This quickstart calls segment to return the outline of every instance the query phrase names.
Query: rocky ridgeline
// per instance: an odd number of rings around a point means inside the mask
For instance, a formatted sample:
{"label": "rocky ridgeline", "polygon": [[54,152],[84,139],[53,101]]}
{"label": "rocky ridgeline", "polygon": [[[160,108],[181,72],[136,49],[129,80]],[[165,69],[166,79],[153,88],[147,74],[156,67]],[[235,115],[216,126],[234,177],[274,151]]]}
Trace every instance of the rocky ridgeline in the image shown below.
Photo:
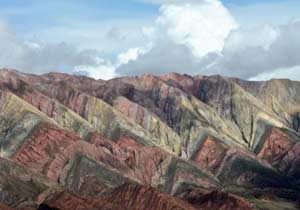
{"label": "rocky ridgeline", "polygon": [[146,75],[138,77],[126,77],[105,81],[92,79],[88,77],[54,73],[39,76],[26,74],[11,70],[0,70],[0,209],[56,209],[67,210],[80,209],[175,210],[212,209],[210,210],[299,209],[300,154],[299,137],[300,83],[287,80],[275,80],[263,82],[252,82],[218,76],[191,76],[172,73],[162,76]]}

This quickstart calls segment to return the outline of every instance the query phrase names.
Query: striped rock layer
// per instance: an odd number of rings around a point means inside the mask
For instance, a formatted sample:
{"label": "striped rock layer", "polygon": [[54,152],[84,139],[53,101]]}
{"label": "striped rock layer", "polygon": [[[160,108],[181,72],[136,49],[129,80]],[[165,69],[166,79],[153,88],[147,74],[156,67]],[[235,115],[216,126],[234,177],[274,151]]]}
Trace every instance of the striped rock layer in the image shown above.
{"label": "striped rock layer", "polygon": [[12,70],[2,69],[0,76],[0,210],[19,209],[25,210],[42,209],[82,210],[86,209],[127,210],[209,210],[299,209],[300,179],[300,83],[287,80],[274,80],[263,82],[252,82],[218,76],[191,76],[172,73],[163,76],[145,75],[137,77],[124,77],[106,81],[58,73],[51,73],[44,75],[31,75]]}

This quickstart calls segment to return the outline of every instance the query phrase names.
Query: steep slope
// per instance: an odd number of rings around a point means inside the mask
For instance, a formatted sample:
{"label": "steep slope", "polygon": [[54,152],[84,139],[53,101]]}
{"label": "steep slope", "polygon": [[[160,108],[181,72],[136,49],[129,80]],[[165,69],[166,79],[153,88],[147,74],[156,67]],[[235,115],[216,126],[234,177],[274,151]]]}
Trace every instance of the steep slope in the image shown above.
{"label": "steep slope", "polygon": [[34,205],[38,196],[48,189],[52,187],[51,183],[45,179],[38,175],[31,172],[9,160],[0,158],[0,164],[1,168],[0,175],[0,184],[1,190],[0,195],[0,203],[2,203],[13,208],[18,208],[18,207]]}
{"label": "steep slope", "polygon": [[16,151],[24,142],[26,138],[34,129],[38,125],[43,122],[50,123],[57,125],[55,121],[47,117],[47,116],[40,112],[32,106],[10,92],[2,88],[0,91],[0,130],[1,156],[4,157],[11,157]]}
{"label": "steep slope", "polygon": [[179,89],[168,85],[157,77],[150,75],[146,75],[142,77],[125,78],[115,79],[122,81],[121,82],[133,85],[135,89],[133,96],[129,99],[135,102],[146,108],[155,114],[177,133],[180,137],[183,151],[190,157],[198,143],[202,140],[201,136],[210,135],[217,138],[221,138],[229,144],[237,146],[244,144],[243,142],[239,141],[240,134],[237,128],[230,122],[222,119],[212,108],[201,102],[192,96],[187,94]]}
{"label": "steep slope", "polygon": [[90,133],[95,131],[92,125],[71,110],[66,107],[54,99],[50,98],[33,88],[30,84],[24,81],[40,80],[34,76],[26,75],[13,71],[3,71],[0,75],[0,82],[2,87],[9,90],[30,104],[38,109],[49,117],[56,121],[59,125],[68,130],[74,131],[80,134],[81,137],[86,138]]}
{"label": "steep slope", "polygon": [[140,125],[151,133],[155,137],[160,140],[159,145],[163,147],[165,145],[169,145],[173,151],[177,154],[181,156],[186,156],[186,154],[182,154],[180,138],[177,133],[176,133],[158,117],[140,105],[133,102],[124,97],[121,96],[116,98],[113,102],[113,106],[124,114],[130,119],[134,122]]}
{"label": "steep slope", "polygon": [[[159,186],[155,179],[161,172],[162,163],[172,158],[174,163],[181,162],[181,167],[185,168],[189,164],[169,154],[158,148],[143,146],[130,137],[123,137],[115,143],[104,138],[95,133],[88,142],[82,140],[73,133],[67,132],[49,124],[42,124],[30,135],[19,149],[12,157],[13,160],[27,167],[33,171],[44,175],[54,182],[59,183],[74,192],[86,195],[93,195],[100,194],[108,189],[116,187],[126,182],[136,182],[147,185]],[[193,168],[194,172],[199,174],[195,184],[200,186],[203,181],[208,183],[208,188],[216,188],[218,185],[217,181],[207,174],[199,169]],[[174,182],[167,182],[162,185],[175,185]],[[80,184],[77,183],[80,178]]]}
{"label": "steep slope", "polygon": [[[83,195],[94,195],[110,188],[116,187],[124,183],[129,181],[124,175],[128,177],[133,181],[149,185],[157,186],[159,184],[154,181],[160,172],[160,167],[162,163],[170,159],[175,163],[180,161],[181,165],[177,168],[185,168],[189,164],[158,148],[143,145],[138,143],[131,137],[123,137],[118,140],[117,144],[103,138],[96,133],[86,142],[81,140],[79,136],[72,132],[64,130],[52,120],[27,103],[10,93],[11,97],[15,97],[14,106],[4,106],[7,103],[3,103],[3,119],[8,118],[17,121],[19,116],[14,116],[15,112],[11,113],[6,107],[13,108],[20,103],[20,105],[32,111],[39,120],[30,129],[26,134],[21,136],[20,142],[15,139],[3,139],[10,143],[13,147],[12,149],[8,147],[1,147],[3,152],[8,155],[15,161],[27,167],[33,171],[44,175],[52,181],[59,183],[70,190]],[[202,181],[209,183],[208,188],[218,186],[217,182],[199,169],[193,168],[199,180],[193,183],[201,185]],[[5,133],[10,133],[14,131],[15,124],[7,124]],[[24,124],[17,124],[18,128],[22,131],[26,128]],[[167,181],[164,185],[174,185],[177,183]],[[78,184],[78,177],[82,177],[80,187]],[[4,101],[11,101],[8,99],[2,97]],[[172,166],[167,165],[167,168]]]}
{"label": "steep slope", "polygon": [[[0,208],[27,209],[117,209],[133,210],[172,209],[210,209],[214,210],[251,209],[298,209],[300,170],[300,152],[298,108],[298,83],[285,80],[276,80],[268,82],[250,82],[232,78],[180,75],[175,73],[160,76],[146,75],[138,77],[125,77],[106,81],[93,79],[86,77],[55,73],[43,75],[30,75],[11,70],[1,70],[0,75]],[[281,96],[280,89],[287,97]]]}
{"label": "steep slope", "polygon": [[[226,79],[219,77],[204,77],[199,84],[202,84],[198,98],[213,106],[218,105],[214,108],[220,112],[223,116],[232,120],[238,125],[243,135],[243,139],[248,142],[249,148],[259,158],[267,161],[280,171],[286,173],[288,169],[282,165],[285,163],[291,166],[291,164],[286,163],[287,160],[292,161],[287,156],[288,152],[299,143],[297,113],[295,111],[299,105],[297,94],[299,93],[299,83],[287,80],[273,80],[265,82],[252,82],[235,79]],[[296,173],[292,176],[298,179],[299,177]],[[226,101],[229,99],[230,103]]]}
{"label": "steep slope", "polygon": [[265,160],[281,171],[278,166],[287,153],[293,146],[299,142],[298,129],[298,116],[296,111],[299,103],[297,96],[299,92],[299,82],[295,82],[287,80],[273,80],[265,82],[255,82],[245,81],[233,78],[224,78],[220,76],[213,76],[207,77],[199,76],[191,77],[184,75],[170,74],[159,77],[169,84],[197,97],[201,101],[214,108],[222,117],[231,121],[238,127],[242,135],[240,139],[246,143],[248,149],[260,158]]}
{"label": "steep slope", "polygon": [[130,185],[126,184],[115,190],[112,194],[108,199],[109,201],[120,205],[126,208],[131,209],[141,210],[139,209],[152,210],[194,210],[196,209],[179,199],[160,193],[153,188],[149,187],[143,187],[136,185]]}
{"label": "steep slope", "polygon": [[[220,115],[236,124],[241,132],[242,138],[248,145],[248,147],[252,149],[256,143],[253,137],[255,132],[260,129],[260,121],[264,124],[269,124],[276,127],[283,127],[287,128],[288,125],[285,120],[276,115],[269,107],[264,105],[264,100],[259,100],[253,95],[237,83],[235,83],[233,79],[224,78],[220,76],[213,76],[209,77],[198,77],[190,78],[193,82],[193,92],[190,92],[201,101],[214,108]],[[179,85],[176,81],[174,77],[167,77],[168,84],[175,84],[184,90],[188,87]]]}
{"label": "steep slope", "polygon": [[[99,209],[112,210],[128,209],[141,210],[153,209],[153,207],[158,210],[164,210],[167,205],[171,209],[193,210],[194,208],[185,202],[154,190],[153,188],[127,184],[116,189],[103,197],[93,198],[80,198],[78,195],[64,191],[59,187],[45,179],[10,161],[0,158],[0,167],[1,165],[0,180],[1,191],[0,194],[0,208],[4,210],[19,209],[38,209],[53,208],[71,210]],[[137,199],[132,202],[128,202],[128,198],[132,196],[136,196],[144,200]],[[146,201],[151,202],[156,199],[157,205],[144,205]]]}
{"label": "steep slope", "polygon": [[[212,127],[219,123],[219,125],[214,132],[216,136],[221,134],[218,133],[227,133],[229,139],[239,139],[240,134],[238,130],[227,125],[228,122],[222,122],[221,118],[214,120],[214,118],[219,116],[214,111],[204,104],[199,103],[195,98],[190,99],[188,95],[178,89],[168,85],[158,78],[150,75],[145,76],[140,78],[123,78],[107,81],[104,85],[102,80],[97,86],[97,93],[90,85],[88,89],[85,85],[78,85],[71,83],[72,85],[77,87],[86,93],[102,99],[111,105],[115,104],[116,108],[119,108],[116,101],[126,101],[127,104],[137,104],[141,108],[147,109],[147,113],[150,117],[150,122],[153,116],[157,116],[159,121],[163,122],[173,129],[176,133],[180,133],[182,134],[181,138],[188,138],[191,128],[187,129],[184,129],[195,122],[189,122],[196,118],[198,124],[203,124],[200,126],[213,130]],[[63,82],[58,74],[45,75],[48,78],[55,78],[55,81]],[[199,113],[197,112],[204,109],[211,109],[206,112],[211,112],[209,115],[203,112]],[[120,110],[124,113],[129,113],[124,106]],[[186,119],[188,125],[183,125]],[[153,130],[151,126],[147,126],[150,130]],[[110,94],[110,98],[106,96]],[[178,110],[175,108],[179,106]],[[159,124],[164,124],[160,122]]]}
{"label": "steep slope", "polygon": [[[4,71],[1,75],[3,85],[28,102],[58,122],[63,127],[81,134],[79,135],[85,139],[92,131],[97,131],[108,138],[116,140],[123,135],[132,135],[144,144],[151,144],[166,147],[164,148],[175,152],[172,142],[163,142],[150,134],[141,127],[127,119],[127,118],[108,104],[101,100],[83,93],[76,89],[62,82],[53,82],[41,77],[39,78],[28,75],[21,74],[17,72]],[[30,80],[31,84],[28,83]],[[173,139],[178,141],[178,139]],[[177,148],[177,153],[179,152]]]}

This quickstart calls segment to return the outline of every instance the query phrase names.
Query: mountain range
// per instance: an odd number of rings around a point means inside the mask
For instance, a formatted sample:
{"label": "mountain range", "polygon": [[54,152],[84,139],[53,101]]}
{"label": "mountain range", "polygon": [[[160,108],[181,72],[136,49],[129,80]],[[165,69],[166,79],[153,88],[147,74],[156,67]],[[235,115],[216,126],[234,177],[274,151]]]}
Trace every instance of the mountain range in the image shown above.
{"label": "mountain range", "polygon": [[146,74],[141,76],[116,78],[111,80],[96,80],[85,76],[71,75],[60,73],[50,73],[42,75],[25,74],[12,69],[1,69],[0,77],[0,210],[22,210],[46,209],[77,210],[95,209],[104,210],[244,210],[300,210],[300,82],[288,80],[250,81],[219,76],[192,76],[173,73],[158,76]]}

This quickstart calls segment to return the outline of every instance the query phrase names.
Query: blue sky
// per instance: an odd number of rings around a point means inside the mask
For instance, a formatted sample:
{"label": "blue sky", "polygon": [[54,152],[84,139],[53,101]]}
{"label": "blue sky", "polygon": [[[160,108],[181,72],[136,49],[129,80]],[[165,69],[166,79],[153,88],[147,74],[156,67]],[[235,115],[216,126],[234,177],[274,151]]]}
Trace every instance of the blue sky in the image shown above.
{"label": "blue sky", "polygon": [[[77,0],[67,0],[63,1],[59,0],[44,1],[34,0],[0,0],[0,17],[9,23],[17,31],[23,33],[28,33],[33,31],[37,33],[41,30],[46,29],[50,27],[61,26],[73,21],[88,22],[98,22],[100,26],[104,21],[131,19],[129,20],[144,19],[153,19],[157,16],[160,5],[148,3],[136,0],[89,0],[85,1]],[[269,24],[283,23],[299,16],[300,1],[296,0],[222,0],[222,2],[237,19],[237,21],[247,25],[271,23]]]}
{"label": "blue sky", "polygon": [[[298,64],[290,57],[286,58],[282,64],[264,63],[258,59],[253,61],[261,71],[248,74],[249,68],[244,64],[231,61],[233,56],[241,56],[237,53],[250,53],[252,49],[272,47],[280,37],[287,29],[296,33],[298,25],[293,23],[299,20],[300,0],[184,0],[93,0],[82,1],[76,0],[51,0],[47,1],[33,0],[0,0],[0,42],[4,43],[2,48],[7,50],[11,55],[0,54],[0,67],[9,67],[35,73],[44,73],[50,71],[66,71],[70,73],[86,71],[88,75],[98,78],[104,75],[104,79],[122,75],[138,74],[152,71],[155,67],[155,73],[165,73],[171,71],[194,74],[213,74],[218,73],[230,76],[238,76],[247,79],[266,78],[270,75],[274,76],[274,72],[289,68],[297,69]],[[160,45],[174,50],[185,65],[162,65],[166,62],[170,63],[176,57],[167,57]],[[242,68],[233,73],[229,70],[233,65]],[[183,20],[179,19],[172,12],[179,11]],[[61,56],[53,55],[54,50],[62,52]],[[208,33],[202,32],[200,27],[207,27]],[[230,56],[224,60],[220,58],[220,54]],[[261,38],[255,37],[256,32],[261,34]],[[162,59],[156,62],[154,55]],[[35,57],[30,62],[26,61],[30,57]],[[179,70],[187,67],[191,70]],[[50,60],[49,55],[56,57]],[[7,60],[7,56],[15,60]],[[290,43],[297,47],[297,43]],[[182,56],[179,52],[186,52]],[[292,29],[287,28],[292,24]],[[262,56],[266,56],[262,50]],[[188,23],[185,27],[184,21]],[[206,14],[207,10],[212,11]],[[271,58],[266,58],[273,62]]]}
{"label": "blue sky", "polygon": [[[3,17],[8,19],[17,24],[28,23],[38,24],[42,21],[46,21],[53,24],[61,18],[82,18],[86,19],[90,18],[95,19],[127,18],[130,17],[134,18],[144,16],[152,16],[156,15],[160,5],[151,4],[132,0],[123,1],[125,0],[89,0],[85,1],[75,0],[67,0],[63,1],[57,0],[48,1],[30,0],[20,1],[22,0],[0,0],[0,7]],[[299,1],[295,0],[223,0],[224,5],[230,8],[234,8],[236,6],[244,7],[264,5],[282,5],[282,11],[286,11],[287,8],[291,10],[294,4],[299,5]]]}
{"label": "blue sky", "polygon": [[39,28],[62,24],[66,21],[74,20],[75,21],[97,21],[101,22],[110,19],[137,18],[153,16],[157,11],[159,7],[156,5],[147,4],[128,0],[125,5],[123,0],[90,0],[86,1],[72,0],[67,0],[63,1],[57,0],[48,1],[28,0],[23,1],[17,0],[0,0],[0,6],[1,16],[12,24],[18,29],[24,29],[26,25],[31,27],[28,30],[33,28],[38,30]]}

